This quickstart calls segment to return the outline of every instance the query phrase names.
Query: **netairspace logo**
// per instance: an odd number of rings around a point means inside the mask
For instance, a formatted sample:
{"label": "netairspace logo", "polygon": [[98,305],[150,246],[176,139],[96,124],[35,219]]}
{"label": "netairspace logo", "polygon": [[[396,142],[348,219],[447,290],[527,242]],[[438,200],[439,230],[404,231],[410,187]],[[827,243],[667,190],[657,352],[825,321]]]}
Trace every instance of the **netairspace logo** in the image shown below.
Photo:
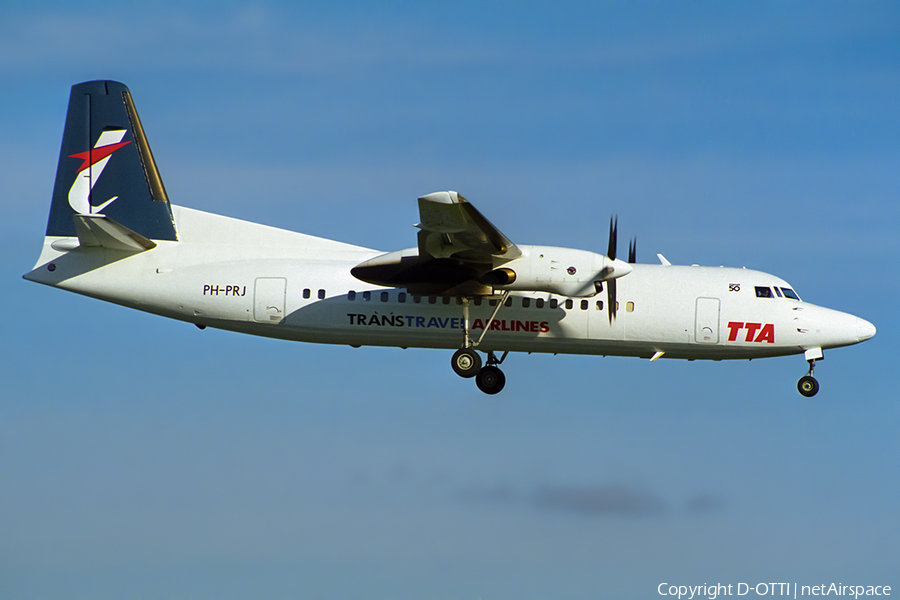
{"label": "netairspace logo", "polygon": [[660,596],[672,596],[681,599],[707,598],[713,600],[721,596],[746,596],[752,593],[757,596],[786,596],[795,598],[810,596],[840,596],[858,598],[862,596],[890,596],[891,586],[884,586],[844,585],[840,583],[813,585],[800,585],[796,583],[759,583],[754,585],[745,583],[729,584],[705,584],[693,586],[687,585],[672,585],[665,582],[660,584],[657,589]]}

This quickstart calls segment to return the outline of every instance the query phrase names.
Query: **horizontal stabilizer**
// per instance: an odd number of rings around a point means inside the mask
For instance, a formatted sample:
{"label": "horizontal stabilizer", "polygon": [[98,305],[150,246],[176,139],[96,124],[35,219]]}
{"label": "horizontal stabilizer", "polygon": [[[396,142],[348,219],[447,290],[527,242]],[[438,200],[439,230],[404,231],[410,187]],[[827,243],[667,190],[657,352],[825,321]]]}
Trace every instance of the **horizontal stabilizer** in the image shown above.
{"label": "horizontal stabilizer", "polygon": [[156,243],[109,218],[104,215],[98,214],[87,215],[82,214],[73,216],[76,231],[81,247],[99,247],[130,252],[142,252],[156,247]]}

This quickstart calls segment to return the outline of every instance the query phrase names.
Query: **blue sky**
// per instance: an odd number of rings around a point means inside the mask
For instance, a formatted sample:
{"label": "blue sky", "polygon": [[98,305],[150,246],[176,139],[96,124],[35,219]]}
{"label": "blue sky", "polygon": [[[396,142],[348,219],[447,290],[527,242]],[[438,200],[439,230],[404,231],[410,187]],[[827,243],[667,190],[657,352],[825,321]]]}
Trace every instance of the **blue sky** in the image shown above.
{"label": "blue sky", "polygon": [[[469,3],[214,4],[10,2],[0,16],[0,203],[10,224],[0,242],[3,289],[0,323],[0,596],[14,598],[651,598],[659,585],[791,581],[805,586],[833,582],[900,587],[900,411],[896,393],[900,131],[900,10],[891,3]],[[515,242],[605,249],[609,215],[618,214],[621,239],[637,235],[641,262],[661,252],[675,264],[746,266],[780,275],[808,301],[859,315],[878,326],[878,336],[859,346],[830,352],[815,371],[823,390],[810,401],[794,388],[807,366],[801,358],[715,363],[515,354],[503,365],[509,382],[501,395],[489,399],[450,372],[448,352],[302,345],[205,330],[31,284],[19,278],[35,264],[45,226],[69,89],[80,80],[122,80],[132,91],[171,199],[178,204],[388,251],[413,245],[417,196],[437,190],[458,189]]]}

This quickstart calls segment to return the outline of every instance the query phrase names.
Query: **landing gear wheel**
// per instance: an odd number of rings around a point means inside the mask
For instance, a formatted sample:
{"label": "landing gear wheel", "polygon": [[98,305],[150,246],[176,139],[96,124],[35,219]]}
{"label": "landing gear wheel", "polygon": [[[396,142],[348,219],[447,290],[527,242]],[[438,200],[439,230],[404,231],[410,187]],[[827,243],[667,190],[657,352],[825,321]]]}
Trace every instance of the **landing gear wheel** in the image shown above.
{"label": "landing gear wheel", "polygon": [[801,378],[798,383],[798,390],[804,397],[813,397],[818,391],[819,385],[816,379],[808,375]]}
{"label": "landing gear wheel", "polygon": [[480,356],[473,348],[463,348],[456,351],[451,358],[451,365],[455,373],[461,377],[466,378],[474,377],[481,371],[482,361]]}
{"label": "landing gear wheel", "polygon": [[491,395],[499,393],[505,385],[505,376],[501,370],[494,366],[486,366],[479,371],[476,377],[476,386],[483,392]]}

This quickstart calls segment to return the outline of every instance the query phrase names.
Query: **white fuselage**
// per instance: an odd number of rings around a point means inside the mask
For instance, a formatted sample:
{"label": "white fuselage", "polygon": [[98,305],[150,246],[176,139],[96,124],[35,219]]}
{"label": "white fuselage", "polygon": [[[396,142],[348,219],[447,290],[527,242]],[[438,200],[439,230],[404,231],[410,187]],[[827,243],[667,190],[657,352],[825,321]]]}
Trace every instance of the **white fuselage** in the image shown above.
{"label": "white fuselage", "polygon": [[[160,241],[154,249],[134,254],[102,248],[73,248],[78,239],[47,238],[39,263],[25,278],[126,306],[201,325],[270,337],[320,343],[457,349],[462,345],[464,325],[462,299],[448,296],[415,296],[403,290],[379,287],[361,282],[349,273],[353,266],[379,255],[378,251],[172,206],[180,242]],[[610,323],[604,293],[583,299],[542,292],[513,291],[485,332],[498,301],[477,297],[470,301],[470,334],[480,350],[591,354],[629,356],[721,360],[785,355],[858,343],[875,333],[871,325],[857,317],[785,297],[757,297],[756,287],[790,288],[784,280],[761,272],[744,269],[635,264],[630,274],[618,279],[618,316]],[[526,254],[540,252],[542,248],[521,246]]]}

